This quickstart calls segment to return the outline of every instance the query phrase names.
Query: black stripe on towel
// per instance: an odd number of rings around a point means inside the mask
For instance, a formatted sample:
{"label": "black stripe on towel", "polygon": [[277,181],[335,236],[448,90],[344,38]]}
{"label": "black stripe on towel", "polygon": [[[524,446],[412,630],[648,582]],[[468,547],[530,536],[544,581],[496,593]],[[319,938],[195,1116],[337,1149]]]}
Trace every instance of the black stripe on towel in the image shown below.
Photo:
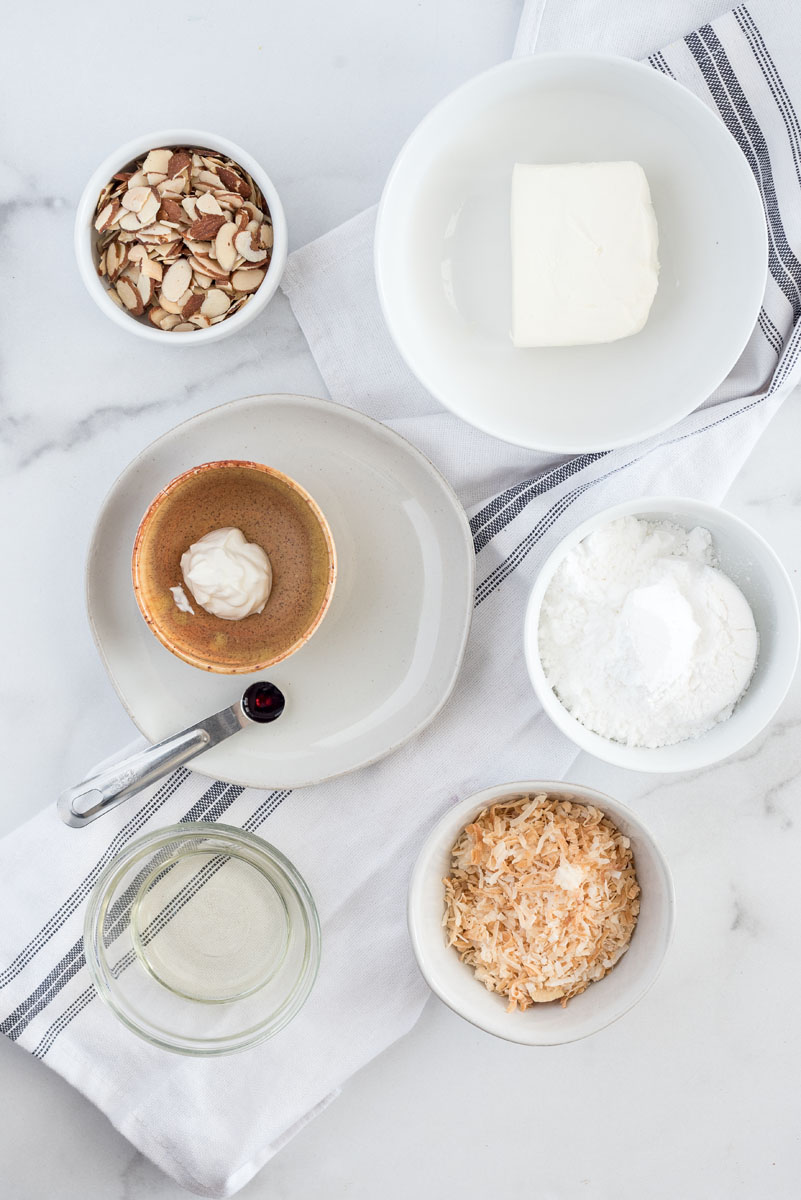
{"label": "black stripe on towel", "polygon": [[[0,1023],[0,1033],[5,1034],[11,1041],[17,1040],[29,1023],[54,1000],[63,988],[85,964],[82,936],[80,937],[30,994]],[[185,822],[202,820],[217,821],[243,792],[244,788],[217,780],[188,811],[181,820]]]}
{"label": "black stripe on towel", "polygon": [[651,55],[646,60],[650,66],[671,78],[675,78],[675,76],[662,52],[658,51]]}
{"label": "black stripe on towel", "polygon": [[783,121],[787,133],[793,159],[797,181],[801,184],[801,128],[791,99],[759,29],[747,8],[744,4],[733,10],[732,14],[739,26],[767,83]]}
{"label": "black stripe on towel", "polygon": [[23,948],[4,971],[0,973],[0,988],[4,987],[16,977],[49,941],[87,897],[103,868],[178,789],[189,776],[189,771],[182,767],[172,773],[153,796],[129,820],[117,833],[93,868],[30,942]]}
{"label": "black stripe on towel", "polygon": [[708,25],[684,39],[711,93],[726,126],[737,142],[751,168],[761,192],[766,213],[769,236],[769,268],[772,276],[791,306],[794,322],[801,314],[801,264],[789,244],[784,227],[774,183],[770,155],[766,140],[723,47],[713,28]]}
{"label": "black stripe on towel", "polygon": [[[603,482],[666,446],[690,439],[751,410],[762,402],[766,396],[760,396],[746,403],[743,407],[716,419],[703,426],[657,444],[598,477],[587,481],[564,496],[551,507],[505,560],[496,567],[478,587],[476,595],[476,607],[491,595],[519,565],[564,512],[585,492],[599,483]],[[801,334],[801,323],[794,332]],[[801,336],[797,345],[801,346]]]}
{"label": "black stripe on towel", "polygon": [[494,498],[471,519],[470,526],[474,539],[474,549],[477,554],[525,509],[533,499],[562,484],[609,452],[597,452],[578,455],[539,476],[520,482]]}

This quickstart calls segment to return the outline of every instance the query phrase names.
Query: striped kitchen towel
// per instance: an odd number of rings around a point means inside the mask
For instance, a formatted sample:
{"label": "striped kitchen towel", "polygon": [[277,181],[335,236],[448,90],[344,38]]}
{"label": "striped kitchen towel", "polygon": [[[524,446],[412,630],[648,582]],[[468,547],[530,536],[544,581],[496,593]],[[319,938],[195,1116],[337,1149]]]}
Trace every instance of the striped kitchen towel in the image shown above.
{"label": "striped kitchen towel", "polygon": [[[596,509],[639,494],[673,492],[720,500],[798,372],[801,322],[801,132],[793,100],[801,104],[801,71],[793,48],[801,42],[801,8],[787,0],[760,0],[732,11],[649,58],[654,69],[666,72],[704,98],[736,138],[761,188],[769,231],[771,272],[757,327],[736,369],[708,403],[667,434],[630,448],[558,461],[492,440],[442,411],[409,374],[394,350],[381,320],[372,272],[373,213],[366,213],[291,256],[284,286],[333,398],[387,421],[421,447],[445,472],[470,508],[478,571],[474,625],[463,673],[453,697],[433,726],[395,754],[353,776],[293,793],[264,793],[207,780],[184,769],[78,834],[59,823],[54,806],[0,842],[0,880],[5,918],[0,929],[0,1030],[60,1073],[96,1103],[133,1144],[191,1191],[208,1196],[232,1195],[335,1094],[348,1077],[413,1025],[427,996],[405,935],[405,890],[412,860],[428,828],[457,797],[498,780],[564,774],[575,753],[536,705],[522,660],[520,631],[524,606],[540,562],[566,532]],[[295,862],[315,894],[323,924],[324,956],[318,983],[303,1013],[271,1043],[228,1059],[195,1061],[160,1052],[129,1034],[97,1000],[86,973],[81,936],[84,903],[102,868],[133,836],[179,820],[221,820],[264,834]],[[595,40],[606,49],[649,50],[650,5],[529,2],[524,9],[518,52]],[[699,0],[671,5],[671,20],[699,10]],[[475,738],[475,695],[482,696],[482,737]]]}

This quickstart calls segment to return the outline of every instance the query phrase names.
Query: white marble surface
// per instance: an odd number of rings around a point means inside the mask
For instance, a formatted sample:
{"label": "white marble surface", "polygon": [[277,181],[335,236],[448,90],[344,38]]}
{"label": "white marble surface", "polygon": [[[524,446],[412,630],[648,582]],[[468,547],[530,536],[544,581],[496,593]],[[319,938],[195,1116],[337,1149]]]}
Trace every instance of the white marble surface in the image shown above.
{"label": "white marble surface", "polygon": [[[284,298],[244,334],[205,351],[145,349],[102,317],[82,290],[70,251],[72,211],[87,173],[110,148],[144,129],[183,123],[219,129],[252,150],[267,165],[284,199],[295,247],[373,202],[404,136],[434,101],[463,79],[509,54],[518,17],[518,0],[345,0],[341,3],[170,6],[156,15],[121,10],[102,18],[98,6],[79,0],[64,7],[18,6],[5,42],[19,48],[2,78],[6,115],[0,171],[2,286],[0,423],[3,445],[0,603],[5,644],[2,697],[4,787],[0,831],[11,829],[133,733],[94,652],[83,610],[83,559],[95,511],[115,476],[138,450],[181,419],[241,394],[284,390],[324,394],[323,386]],[[674,867],[679,929],[662,978],[642,1004],[613,1028],[586,1042],[547,1051],[527,1051],[483,1036],[432,999],[415,1031],[354,1078],[338,1101],[284,1149],[240,1195],[251,1200],[364,1200],[457,1194],[469,1200],[512,1190],[539,1200],[793,1197],[801,1166],[796,1083],[801,1067],[801,1037],[796,998],[801,975],[794,886],[801,844],[797,817],[801,685],[797,684],[772,727],[737,759],[693,776],[654,779],[580,759],[574,776],[636,806],[655,832]],[[138,1155],[91,1105],[25,1052],[0,1038],[0,1194],[9,1200],[177,1200],[186,1194]],[[801,441],[801,410],[793,397],[760,442],[725,503],[767,534],[797,581],[801,567],[797,447]]]}

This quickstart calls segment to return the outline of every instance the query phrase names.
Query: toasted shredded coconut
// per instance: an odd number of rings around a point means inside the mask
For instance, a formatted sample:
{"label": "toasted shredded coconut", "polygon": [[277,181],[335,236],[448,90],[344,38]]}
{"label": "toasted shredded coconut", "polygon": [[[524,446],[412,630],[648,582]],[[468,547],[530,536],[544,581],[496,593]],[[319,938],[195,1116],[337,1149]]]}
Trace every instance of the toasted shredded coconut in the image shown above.
{"label": "toasted shredded coconut", "polygon": [[509,998],[507,1011],[526,1010],[531,1004],[560,999],[562,1006],[608,972],[627,949],[639,914],[640,895],[629,841],[599,809],[561,797],[541,795],[511,797],[484,810],[461,833],[452,850],[450,875],[445,878],[445,914],[443,920],[449,942],[486,988]]}

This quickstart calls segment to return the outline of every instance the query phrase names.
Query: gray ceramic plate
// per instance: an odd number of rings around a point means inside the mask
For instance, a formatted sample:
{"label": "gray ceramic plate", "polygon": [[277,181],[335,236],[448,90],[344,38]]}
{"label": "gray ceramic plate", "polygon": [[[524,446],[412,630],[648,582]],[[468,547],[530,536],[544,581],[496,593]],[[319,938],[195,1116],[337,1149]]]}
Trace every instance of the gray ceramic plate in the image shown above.
{"label": "gray ceramic plate", "polygon": [[323,400],[286,395],[245,398],[204,413],[179,426],[148,447],[121,475],[103,505],[90,547],[87,569],[87,605],[93,633],[111,680],[136,725],[150,741],[157,740],[233,702],[253,676],[221,677],[193,668],[173,656],[151,635],[138,611],[131,584],[130,555],[139,521],[155,494],[174,477],[195,464],[229,457],[265,462],[300,482],[320,505],[330,523],[339,559],[339,578],[330,611],[309,644],[265,674],[287,694],[286,714],[273,725],[249,728],[201,756],[191,765],[204,775],[254,787],[298,787],[354,770],[386,755],[425,727],[437,715],[453,689],[463,657],[472,614],[475,558],[465,512],[445,480],[419,451],[391,430],[364,415]]}

